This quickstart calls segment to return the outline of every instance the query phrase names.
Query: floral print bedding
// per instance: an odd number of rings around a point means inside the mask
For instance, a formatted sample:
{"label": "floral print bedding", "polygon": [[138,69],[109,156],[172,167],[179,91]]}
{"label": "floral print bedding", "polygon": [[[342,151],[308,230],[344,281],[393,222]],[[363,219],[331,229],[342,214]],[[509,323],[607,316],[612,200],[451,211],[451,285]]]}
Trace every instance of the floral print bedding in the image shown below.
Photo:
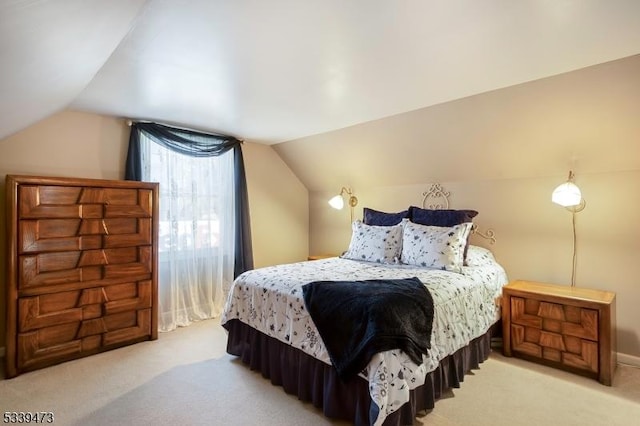
{"label": "floral print bedding", "polygon": [[332,364],[317,330],[305,308],[302,296],[302,285],[316,280],[357,280],[417,277],[428,287],[434,301],[435,309],[431,346],[428,356],[423,356],[423,363],[419,366],[400,350],[386,351],[375,355],[360,375],[368,381],[371,398],[379,410],[378,418],[372,419],[373,425],[380,425],[387,416],[409,400],[409,391],[423,384],[427,373],[436,369],[440,361],[485,333],[500,318],[498,299],[507,280],[505,271],[495,260],[489,250],[470,245],[468,256],[472,261],[459,273],[400,264],[390,265],[339,258],[333,258],[267,267],[245,272],[236,279],[228,296],[221,322],[237,319],[263,333],[295,347],[328,364]]}

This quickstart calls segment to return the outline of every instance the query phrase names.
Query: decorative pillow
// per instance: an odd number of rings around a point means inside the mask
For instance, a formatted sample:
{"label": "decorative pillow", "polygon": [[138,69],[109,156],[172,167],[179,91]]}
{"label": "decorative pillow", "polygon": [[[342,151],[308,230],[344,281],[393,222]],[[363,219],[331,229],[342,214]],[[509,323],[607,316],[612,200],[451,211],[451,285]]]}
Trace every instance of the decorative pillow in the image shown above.
{"label": "decorative pillow", "polygon": [[393,263],[397,262],[402,250],[402,234],[403,226],[400,224],[393,226],[381,226],[367,225],[356,219],[352,225],[352,238],[348,249],[342,256],[343,258],[380,263]]}
{"label": "decorative pillow", "polygon": [[[443,209],[439,210],[425,209],[413,206],[409,207],[409,217],[412,222],[419,224],[433,226],[450,227],[467,222],[471,222],[474,217],[478,215],[478,212],[474,210],[459,210]],[[465,265],[468,248],[470,243],[469,236],[468,235],[463,255]]]}
{"label": "decorative pillow", "polygon": [[409,217],[409,211],[405,210],[397,213],[390,213],[379,211],[365,207],[363,210],[363,222],[368,225],[383,226],[391,226],[399,224],[403,219]]}
{"label": "decorative pillow", "polygon": [[409,219],[413,222],[419,224],[431,226],[450,227],[467,222],[471,222],[474,217],[478,215],[478,212],[474,210],[457,210],[445,209],[439,210],[425,209],[413,206],[409,207]]}
{"label": "decorative pillow", "polygon": [[495,258],[490,250],[479,246],[471,245],[468,250],[465,261],[466,266],[481,266],[491,264],[495,262]]}
{"label": "decorative pillow", "polygon": [[471,229],[472,223],[468,222],[450,227],[427,226],[413,223],[405,220],[403,229],[401,263],[425,267],[441,269],[454,272],[461,272],[463,264],[463,255],[468,235]]}

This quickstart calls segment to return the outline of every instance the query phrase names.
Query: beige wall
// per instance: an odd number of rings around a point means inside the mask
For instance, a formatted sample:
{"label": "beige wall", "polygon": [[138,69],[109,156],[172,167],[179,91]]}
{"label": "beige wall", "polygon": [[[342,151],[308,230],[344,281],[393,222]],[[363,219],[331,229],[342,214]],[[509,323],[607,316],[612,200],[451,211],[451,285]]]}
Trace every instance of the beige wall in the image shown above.
{"label": "beige wall", "polygon": [[[54,115],[20,132],[0,141],[0,241],[6,241],[5,174],[20,174],[115,179],[123,179],[129,128],[123,119],[73,111],[65,111]],[[270,147],[246,142],[243,149],[247,177],[255,264],[260,266],[304,259],[308,252],[308,197],[306,189]],[[2,289],[0,293],[0,347],[4,346],[5,320],[6,244],[0,245],[0,281]]]}
{"label": "beige wall", "polygon": [[[432,182],[442,182],[451,193],[451,207],[456,208],[476,208],[480,213],[477,219],[482,228],[493,227],[499,240],[491,247],[511,279],[527,279],[566,284],[570,282],[572,245],[571,214],[550,201],[552,190],[566,179],[569,168],[573,168],[587,203],[586,209],[577,215],[578,262],[577,285],[615,291],[617,295],[618,351],[640,362],[640,261],[640,82],[640,55],[549,78],[495,91],[328,133],[276,145],[275,149],[310,190],[310,253],[340,253],[346,249],[350,240],[349,212],[330,209],[325,202],[344,185],[351,185],[360,201],[357,212],[359,218],[363,205],[390,212],[421,204],[422,194]],[[475,239],[476,244],[487,246],[485,241]]]}
{"label": "beige wall", "polygon": [[251,216],[254,263],[255,268],[271,265],[305,260],[309,250],[309,204],[308,191],[272,148],[266,145],[248,143],[243,146],[243,151],[246,168]]}

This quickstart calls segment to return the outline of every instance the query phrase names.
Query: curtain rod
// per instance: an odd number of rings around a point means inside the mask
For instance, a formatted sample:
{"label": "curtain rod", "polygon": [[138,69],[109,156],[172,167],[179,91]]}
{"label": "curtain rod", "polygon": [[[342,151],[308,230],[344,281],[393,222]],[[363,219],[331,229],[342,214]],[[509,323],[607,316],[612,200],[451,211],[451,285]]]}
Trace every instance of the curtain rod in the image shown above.
{"label": "curtain rod", "polygon": [[242,144],[245,142],[244,140],[232,135],[218,134],[196,129],[179,126],[173,125],[174,124],[161,123],[148,120],[133,120],[127,117],[126,122],[127,126],[130,127],[132,126],[134,122],[139,123],[147,123],[158,124],[183,130],[209,134],[215,136],[232,137],[236,139]]}

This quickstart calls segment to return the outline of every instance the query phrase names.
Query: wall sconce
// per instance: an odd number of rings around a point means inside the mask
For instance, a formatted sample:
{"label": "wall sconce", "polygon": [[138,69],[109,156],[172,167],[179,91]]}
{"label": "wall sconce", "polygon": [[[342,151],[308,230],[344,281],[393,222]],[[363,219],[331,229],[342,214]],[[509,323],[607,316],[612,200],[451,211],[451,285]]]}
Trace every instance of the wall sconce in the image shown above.
{"label": "wall sconce", "polygon": [[344,202],[343,195],[347,194],[348,198],[348,203],[350,207],[351,222],[353,222],[353,213],[354,209],[357,205],[358,201],[356,197],[353,195],[353,191],[349,188],[343,186],[339,194],[331,198],[328,202],[331,207],[335,209],[341,210],[344,206]]}
{"label": "wall sconce", "polygon": [[586,203],[582,197],[580,189],[574,182],[574,173],[570,170],[567,182],[560,185],[552,192],[552,202],[560,205],[575,213],[583,210]]}
{"label": "wall sconce", "polygon": [[552,202],[553,202],[564,207],[572,213],[573,247],[571,287],[575,287],[575,278],[577,262],[576,245],[576,221],[575,214],[583,210],[586,205],[585,201],[578,186],[574,182],[574,175],[572,171],[569,171],[568,181],[560,185],[552,192]]}

